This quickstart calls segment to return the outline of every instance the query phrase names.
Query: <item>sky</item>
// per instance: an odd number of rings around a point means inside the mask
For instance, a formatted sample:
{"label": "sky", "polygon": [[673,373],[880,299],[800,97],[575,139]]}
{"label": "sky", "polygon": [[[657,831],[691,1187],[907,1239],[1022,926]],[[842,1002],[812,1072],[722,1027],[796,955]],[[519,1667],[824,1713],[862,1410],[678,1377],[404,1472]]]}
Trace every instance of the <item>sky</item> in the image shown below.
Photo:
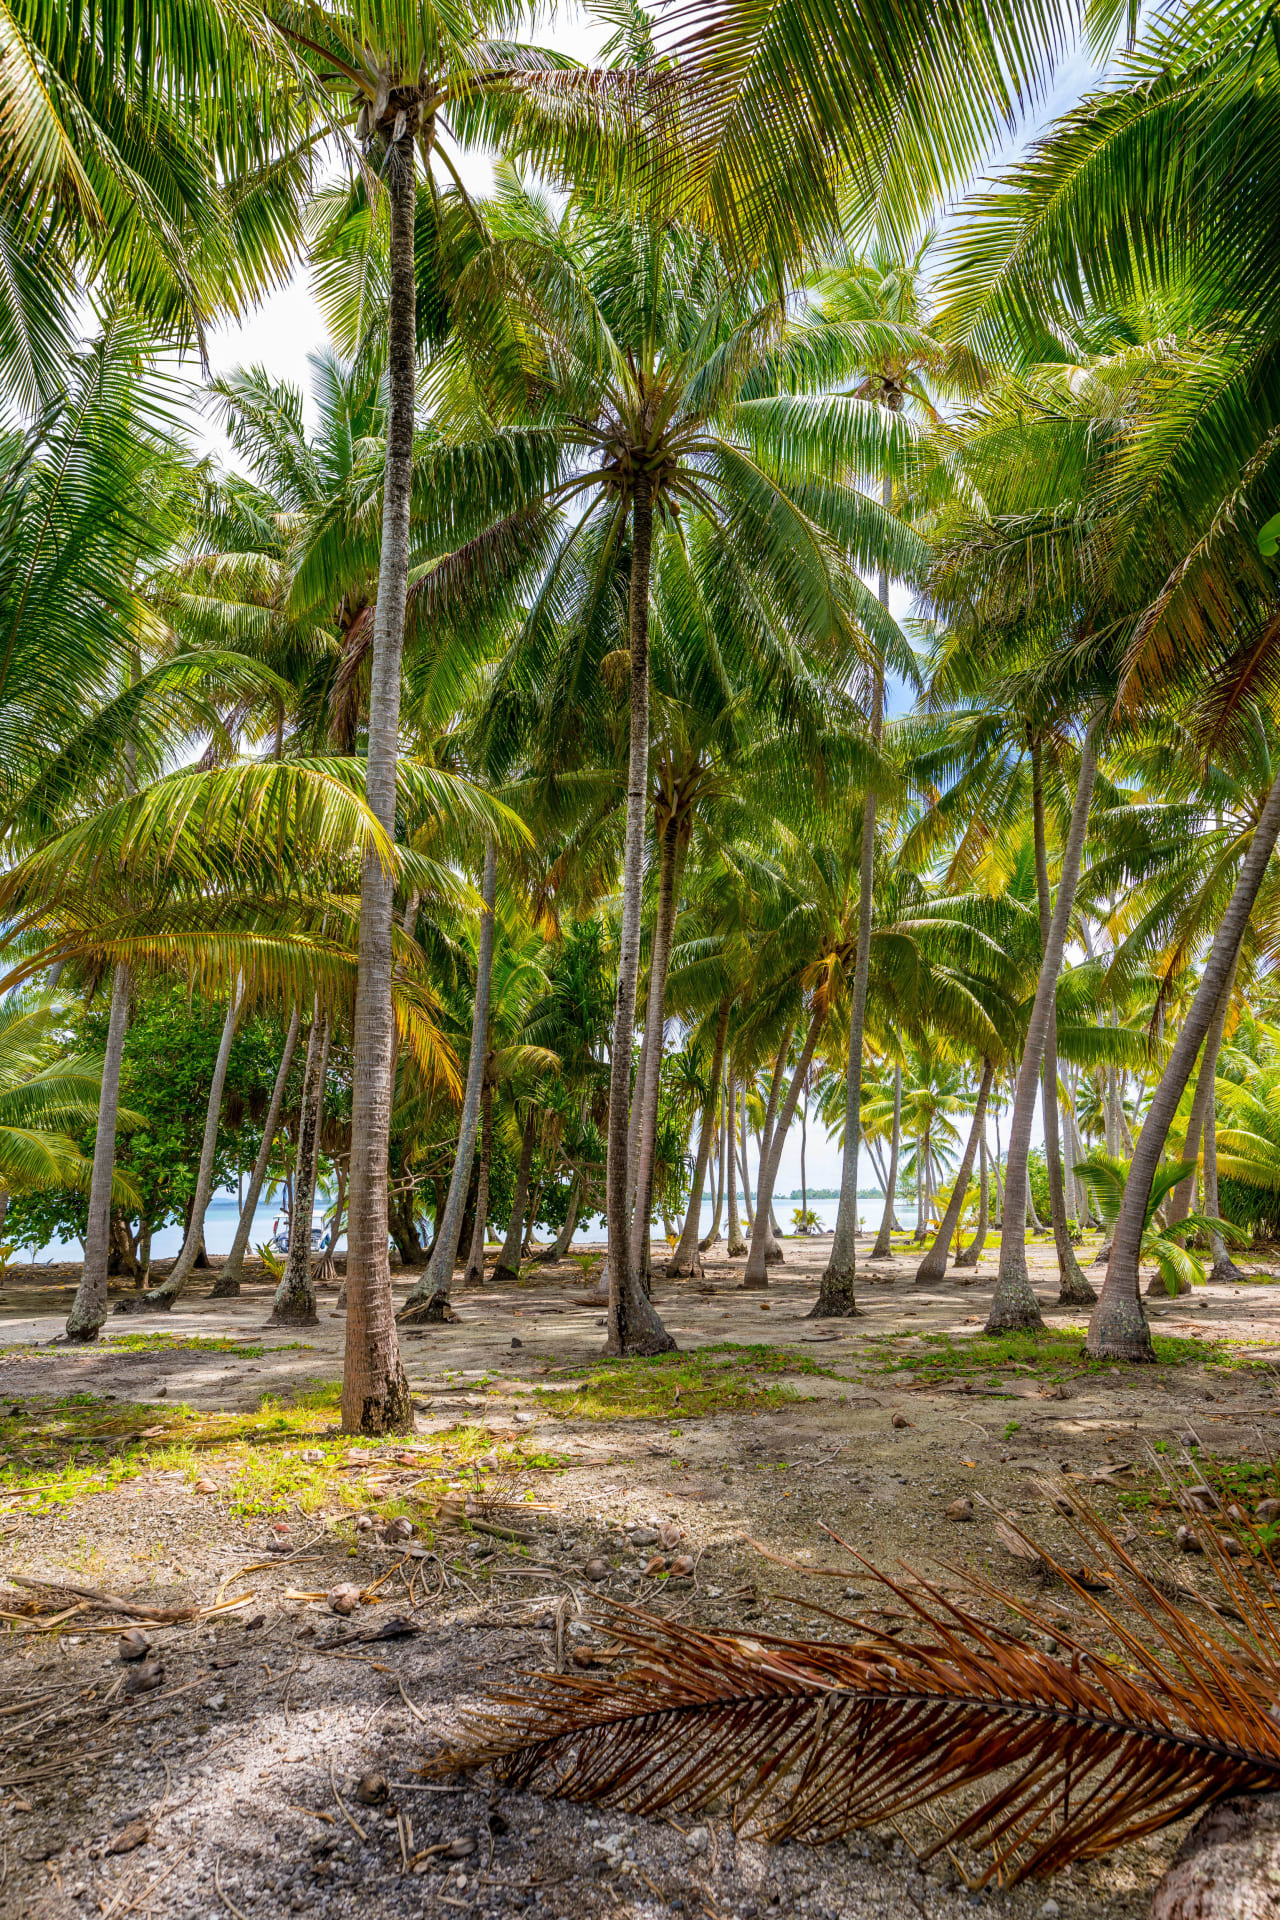
{"label": "sky", "polygon": [[[274,293],[240,324],[216,328],[208,342],[209,363],[215,376],[237,366],[260,365],[272,378],[307,387],[307,356],[324,345],[328,334],[311,290],[309,269],[301,267],[286,287]],[[1042,126],[1073,105],[1097,76],[1097,69],[1082,52],[1065,59],[1052,84],[1019,129],[992,157],[988,171],[1000,170]],[[614,29],[572,5],[558,7],[552,20],[538,29],[536,40],[589,65]],[[841,1152],[815,1125],[809,1127],[806,1167],[809,1187],[839,1187]],[[481,151],[454,155],[467,190],[483,195],[492,182],[491,160]],[[782,1194],[800,1186],[800,1127],[793,1125],[783,1151],[777,1187]],[[206,447],[230,461],[230,451],[213,421],[206,420],[200,436]],[[906,596],[895,595],[892,611],[900,618],[911,610]],[[860,1186],[875,1184],[870,1166],[860,1170]]]}

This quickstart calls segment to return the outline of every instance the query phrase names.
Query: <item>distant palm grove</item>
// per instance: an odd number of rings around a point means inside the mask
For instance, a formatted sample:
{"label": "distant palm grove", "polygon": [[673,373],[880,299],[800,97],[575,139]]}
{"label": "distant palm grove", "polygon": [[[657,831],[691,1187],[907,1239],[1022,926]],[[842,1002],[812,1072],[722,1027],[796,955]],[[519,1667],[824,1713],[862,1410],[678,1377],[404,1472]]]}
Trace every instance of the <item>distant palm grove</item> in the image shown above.
{"label": "distant palm grove", "polygon": [[[1280,34],[1273,4],[1072,5],[1071,0],[685,0],[671,11],[597,0],[607,39],[593,71],[538,46],[538,17],[502,0],[0,1],[0,767],[4,949],[0,1007],[0,1232],[7,1253],[60,1235],[85,1249],[67,1337],[93,1342],[115,1303],[163,1309],[200,1281],[211,1196],[237,1189],[241,1223],[214,1290],[237,1293],[260,1199],[287,1183],[276,1315],[314,1319],[313,1206],[346,1241],[344,1429],[379,1434],[413,1425],[396,1321],[445,1318],[450,1295],[505,1274],[592,1236],[609,1352],[651,1355],[672,1347],[649,1277],[696,1278],[707,1245],[726,1236],[747,1288],[766,1288],[779,1247],[783,1144],[843,1155],[817,1318],[851,1316],[869,1263],[914,1242],[925,1284],[999,1242],[987,1331],[1039,1326],[1026,1239],[1052,1232],[1063,1300],[1086,1313],[1095,1357],[1152,1361],[1145,1292],[1186,1289],[1280,1229],[1280,879]],[[305,268],[332,343],[284,382],[252,364],[212,377],[207,343]],[[1065,116],[1024,134],[1062,62],[1093,52],[1101,79]],[[465,190],[459,154],[492,159],[491,192]],[[174,1223],[183,1249],[152,1274],[151,1236]],[[1088,1228],[1107,1243],[1092,1280],[1074,1251]],[[817,1230],[803,1174],[794,1230]]]}

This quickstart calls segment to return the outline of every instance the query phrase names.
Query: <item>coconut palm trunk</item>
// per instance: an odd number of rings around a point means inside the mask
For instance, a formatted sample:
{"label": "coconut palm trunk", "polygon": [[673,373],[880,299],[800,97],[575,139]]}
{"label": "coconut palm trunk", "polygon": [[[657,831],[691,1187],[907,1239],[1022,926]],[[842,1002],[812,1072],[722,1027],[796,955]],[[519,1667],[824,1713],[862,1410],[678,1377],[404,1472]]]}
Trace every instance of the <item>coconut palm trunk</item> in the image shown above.
{"label": "coconut palm trunk", "polygon": [[[394,1030],[392,995],[394,875],[371,847],[362,864],[353,1055],[346,1331],[342,1403],[342,1431],[371,1434],[413,1430],[412,1402],[397,1340],[388,1251],[388,1154],[394,1087]],[[366,795],[389,840],[394,838],[403,637],[408,583],[416,373],[415,330],[415,117],[400,118],[387,145],[385,174],[389,207],[388,404],[381,547],[367,725]]]}
{"label": "coconut palm trunk", "polygon": [[984,1245],[988,1228],[988,1166],[985,1127],[979,1138],[979,1209],[977,1225],[974,1237],[968,1248],[957,1251],[954,1265],[958,1268],[977,1268]]}
{"label": "coconut palm trunk", "polygon": [[1151,1101],[1135,1148],[1113,1237],[1105,1284],[1089,1324],[1088,1351],[1098,1357],[1144,1360],[1154,1359],[1149,1327],[1139,1297],[1139,1258],[1148,1198],[1182,1094],[1234,968],[1249,918],[1280,831],[1280,780],[1277,776],[1264,805],[1201,975],[1200,983]]}
{"label": "coconut palm trunk", "polygon": [[271,1095],[259,1149],[248,1183],[232,1247],[217,1276],[210,1298],[238,1297],[242,1286],[243,1265],[279,1122],[285,1091],[300,1028],[300,1009],[294,1005]]}
{"label": "coconut palm trunk", "polygon": [[484,1280],[484,1257],[487,1229],[493,1137],[493,1113],[494,1091],[492,1083],[486,1073],[481,1094],[480,1155],[477,1177],[475,1222],[463,1282],[464,1287],[480,1286]]}
{"label": "coconut palm trunk", "polygon": [[312,1223],[330,1031],[328,1018],[321,1019],[318,1002],[311,1023],[301,1094],[293,1205],[285,1270],[274,1297],[272,1320],[280,1324],[313,1325],[317,1318],[311,1263]]}
{"label": "coconut palm trunk", "polygon": [[[1207,1116],[1214,1098],[1217,1061],[1233,988],[1236,969],[1234,965],[1205,1039],[1181,1158],[1193,1161],[1199,1158]],[[1169,1199],[1167,1217],[1170,1224],[1184,1220],[1192,1207],[1196,1177],[1194,1169],[1175,1188]]]}
{"label": "coconut palm trunk", "polygon": [[899,1064],[894,1073],[894,1106],[890,1156],[886,1181],[885,1203],[877,1236],[870,1258],[880,1260],[891,1258],[891,1233],[895,1218],[894,1204],[897,1182],[901,1140],[902,1070]]}
{"label": "coconut palm trunk", "polygon": [[659,890],[650,955],[650,977],[646,1024],[647,1047],[642,1080],[637,1084],[636,1097],[641,1103],[631,1250],[632,1268],[639,1273],[646,1266],[654,1177],[660,1080],[664,1046],[665,991],[676,918],[680,865],[680,816],[673,811],[663,830],[659,850]]}
{"label": "coconut palm trunk", "polygon": [[745,1257],[748,1250],[742,1231],[737,1201],[737,1175],[738,1161],[736,1141],[737,1111],[734,1084],[730,1081],[728,1093],[727,1130],[723,1149],[727,1157],[727,1254],[730,1259]]}
{"label": "coconut palm trunk", "polygon": [[540,1257],[544,1264],[558,1264],[567,1257],[577,1226],[581,1202],[583,1183],[580,1172],[574,1171],[571,1183],[566,1215],[552,1247]]}
{"label": "coconut palm trunk", "polygon": [[986,1107],[993,1073],[993,1063],[988,1058],[984,1063],[972,1125],[956,1175],[951,1198],[932,1245],[916,1272],[916,1284],[931,1284],[945,1278],[949,1251],[958,1228],[978,1147],[985,1128]]}
{"label": "coconut palm trunk", "polygon": [[646,467],[638,465],[632,484],[632,541],[629,610],[630,674],[630,722],[622,909],[615,1015],[612,1040],[606,1176],[609,1288],[607,1352],[650,1354],[674,1349],[675,1343],[645,1293],[632,1255],[628,1155],[631,1090],[631,1060],[639,966],[649,748],[649,601],[652,555],[653,511],[652,482]]}
{"label": "coconut palm trunk", "polygon": [[748,1235],[754,1230],[754,1208],[751,1190],[747,1146],[749,1134],[746,1089],[745,1084],[739,1088],[739,1124],[736,1140],[737,1165],[740,1177],[745,1228]]}
{"label": "coconut palm trunk", "polygon": [[989,1333],[1042,1326],[1042,1314],[1028,1275],[1025,1242],[1028,1194],[1028,1154],[1044,1052],[1081,862],[1097,763],[1097,739],[1104,715],[1100,707],[1091,717],[1084,736],[1072,813],[1062,861],[1058,892],[1041,963],[1017,1081],[1005,1177],[999,1273],[985,1329]]}
{"label": "coconut palm trunk", "polygon": [[[1092,1305],[1097,1299],[1096,1291],[1084,1276],[1075,1257],[1068,1227],[1058,1123],[1058,1072],[1056,1024],[1056,975],[1049,1012],[1042,1068],[1042,1111],[1051,1218],[1060,1278],[1059,1305]],[[1042,741],[1035,737],[1031,749],[1034,853],[1042,950],[1047,948],[1052,921],[1045,832]]]}
{"label": "coconut palm trunk", "polygon": [[698,1147],[686,1214],[680,1239],[666,1266],[667,1278],[694,1277],[701,1273],[698,1244],[702,1200],[710,1154],[727,1040],[731,1003],[726,997],[721,1004],[714,1042],[709,1095],[703,1110]]}
{"label": "coconut palm trunk", "polygon": [[496,896],[496,848],[492,839],[486,844],[481,891],[482,901],[477,948],[476,982],[469,1056],[456,1153],[443,1214],[438,1221],[430,1258],[421,1280],[412,1288],[399,1317],[441,1319],[452,1281],[472,1174],[486,1065],[491,996]]}
{"label": "coconut palm trunk", "polygon": [[[1220,1217],[1220,1210],[1216,1145],[1216,1116],[1212,1101],[1206,1114],[1204,1130],[1204,1162],[1203,1169],[1204,1211],[1212,1218]],[[1239,1281],[1245,1277],[1230,1256],[1223,1236],[1212,1226],[1209,1230],[1209,1241],[1212,1264],[1211,1279],[1218,1284],[1227,1284]]]}
{"label": "coconut palm trunk", "polygon": [[705,1253],[718,1240],[725,1197],[728,1129],[729,1125],[727,1090],[722,1082],[720,1093],[720,1120],[714,1205],[712,1221],[707,1235],[698,1242],[698,1253]]}
{"label": "coconut palm trunk", "polygon": [[823,1013],[819,1010],[812,1014],[801,1055],[775,1123],[767,1137],[767,1146],[763,1146],[756,1188],[754,1224],[743,1284],[746,1289],[764,1289],[768,1285],[766,1252],[769,1235],[772,1197],[787,1132],[794,1116],[802,1088],[807,1078],[823,1022]]}
{"label": "coconut palm trunk", "polygon": [[[876,801],[875,791],[869,784],[864,795],[860,857],[857,943],[851,992],[844,1141],[839,1201],[831,1251],[821,1279],[818,1298],[809,1317],[847,1317],[855,1314],[856,1237],[858,1228],[858,1172],[864,1036],[872,922]],[[870,729],[873,746],[878,748],[882,733],[883,699],[883,670],[877,661],[874,676]],[[878,597],[887,611],[889,604],[888,573],[880,572]],[[891,511],[893,503],[892,480],[887,475],[882,482],[882,504]]]}
{"label": "coconut palm trunk", "polygon": [[131,977],[129,967],[121,962],[114,970],[95,1139],[82,1274],[65,1330],[70,1341],[87,1342],[95,1340],[106,1318],[110,1245],[110,1218],[120,1080],[131,990]]}
{"label": "coconut palm trunk", "polygon": [[536,1138],[537,1112],[535,1103],[531,1099],[523,1130],[521,1151],[507,1232],[493,1275],[495,1283],[510,1284],[519,1278],[520,1253],[528,1204],[530,1179]]}
{"label": "coconut palm trunk", "polygon": [[194,1270],[203,1244],[205,1218],[212,1191],[218,1129],[228,1064],[242,1001],[242,985],[238,981],[227,1010],[208,1095],[195,1193],[183,1245],[171,1271],[161,1286],[135,1303],[138,1309],[170,1309],[185,1289]]}

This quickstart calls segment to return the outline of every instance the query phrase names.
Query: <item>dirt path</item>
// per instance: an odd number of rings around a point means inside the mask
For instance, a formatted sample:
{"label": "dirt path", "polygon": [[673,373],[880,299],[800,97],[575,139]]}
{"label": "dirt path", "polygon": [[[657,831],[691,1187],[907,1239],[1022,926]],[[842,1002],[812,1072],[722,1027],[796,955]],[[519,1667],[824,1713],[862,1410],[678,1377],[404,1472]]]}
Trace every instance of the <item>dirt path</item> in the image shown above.
{"label": "dirt path", "polygon": [[[106,1334],[134,1344],[75,1352],[51,1346],[67,1309],[55,1276],[10,1272],[0,1311],[0,1542],[3,1573],[176,1606],[245,1598],[227,1614],[147,1630],[164,1671],[153,1689],[126,1696],[116,1617],[88,1604],[50,1633],[11,1618],[0,1667],[0,1914],[17,1916],[278,1914],[624,1916],[801,1914],[819,1920],[958,1916],[975,1910],[950,1861],[915,1870],[927,1823],[817,1850],[735,1838],[726,1819],[645,1821],[515,1794],[430,1789],[416,1773],[488,1688],[527,1667],[588,1658],[603,1638],[583,1617],[603,1591],[699,1625],[821,1637],[841,1632],[805,1611],[807,1599],[867,1616],[884,1598],[818,1528],[822,1522],[886,1568],[900,1560],[943,1580],[951,1563],[980,1568],[1043,1608],[1046,1634],[1070,1606],[1036,1586],[1000,1543],[983,1508],[966,1524],[945,1517],[960,1495],[985,1494],[1065,1555],[1072,1538],[1035,1483],[1067,1467],[1090,1476],[1105,1511],[1122,1502],[1158,1549],[1166,1533],[1149,1453],[1188,1435],[1234,1470],[1265,1461],[1279,1405],[1267,1351],[1280,1355],[1280,1286],[1213,1289],[1154,1308],[1171,1363],[1156,1371],[1083,1370],[1074,1316],[1052,1306],[1044,1247],[1033,1256],[1053,1337],[1035,1352],[975,1340],[991,1290],[991,1261],[973,1282],[916,1290],[909,1260],[861,1287],[862,1318],[828,1327],[805,1319],[826,1250],[823,1241],[789,1247],[766,1298],[740,1292],[740,1263],[714,1264],[698,1287],[657,1283],[656,1300],[683,1353],[662,1367],[600,1367],[601,1325],[576,1268],[537,1271],[520,1287],[458,1296],[458,1321],[405,1335],[419,1428],[411,1447],[352,1448],[335,1433],[342,1325],[324,1293],[319,1326],[294,1335],[263,1330],[270,1290],[258,1282],[232,1303],[193,1295],[170,1315],[112,1320]],[[1138,1916],[1177,1841],[1178,1829],[1050,1883],[977,1897],[991,1913]],[[514,1547],[461,1518],[460,1500],[483,1489],[482,1502],[533,1500]],[[665,1523],[697,1564],[694,1579],[645,1572]],[[349,1623],[306,1595],[387,1579]],[[62,1612],[76,1596],[10,1586],[0,1608]],[[325,1648],[340,1633],[372,1630],[396,1615],[417,1629],[405,1638]],[[390,1781],[388,1801],[361,1805],[355,1784],[370,1771]],[[134,1819],[146,1837],[129,1851],[110,1851]],[[419,1530],[392,1543],[382,1529],[399,1515]],[[807,1568],[840,1564],[843,1578],[819,1581]],[[602,1556],[609,1575],[593,1584],[586,1563]]]}

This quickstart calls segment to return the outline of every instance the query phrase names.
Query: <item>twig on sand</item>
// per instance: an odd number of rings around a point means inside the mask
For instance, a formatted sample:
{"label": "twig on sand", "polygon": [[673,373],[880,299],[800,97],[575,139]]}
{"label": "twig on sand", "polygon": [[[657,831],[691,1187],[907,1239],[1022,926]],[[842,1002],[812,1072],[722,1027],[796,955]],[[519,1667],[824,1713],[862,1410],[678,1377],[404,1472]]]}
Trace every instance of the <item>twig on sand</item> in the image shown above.
{"label": "twig on sand", "polygon": [[329,1775],[334,1798],[341,1814],[353,1831],[362,1842],[367,1842],[367,1836],[363,1828],[347,1809],[341,1798],[336,1783],[333,1760],[330,1756],[329,1763]]}

